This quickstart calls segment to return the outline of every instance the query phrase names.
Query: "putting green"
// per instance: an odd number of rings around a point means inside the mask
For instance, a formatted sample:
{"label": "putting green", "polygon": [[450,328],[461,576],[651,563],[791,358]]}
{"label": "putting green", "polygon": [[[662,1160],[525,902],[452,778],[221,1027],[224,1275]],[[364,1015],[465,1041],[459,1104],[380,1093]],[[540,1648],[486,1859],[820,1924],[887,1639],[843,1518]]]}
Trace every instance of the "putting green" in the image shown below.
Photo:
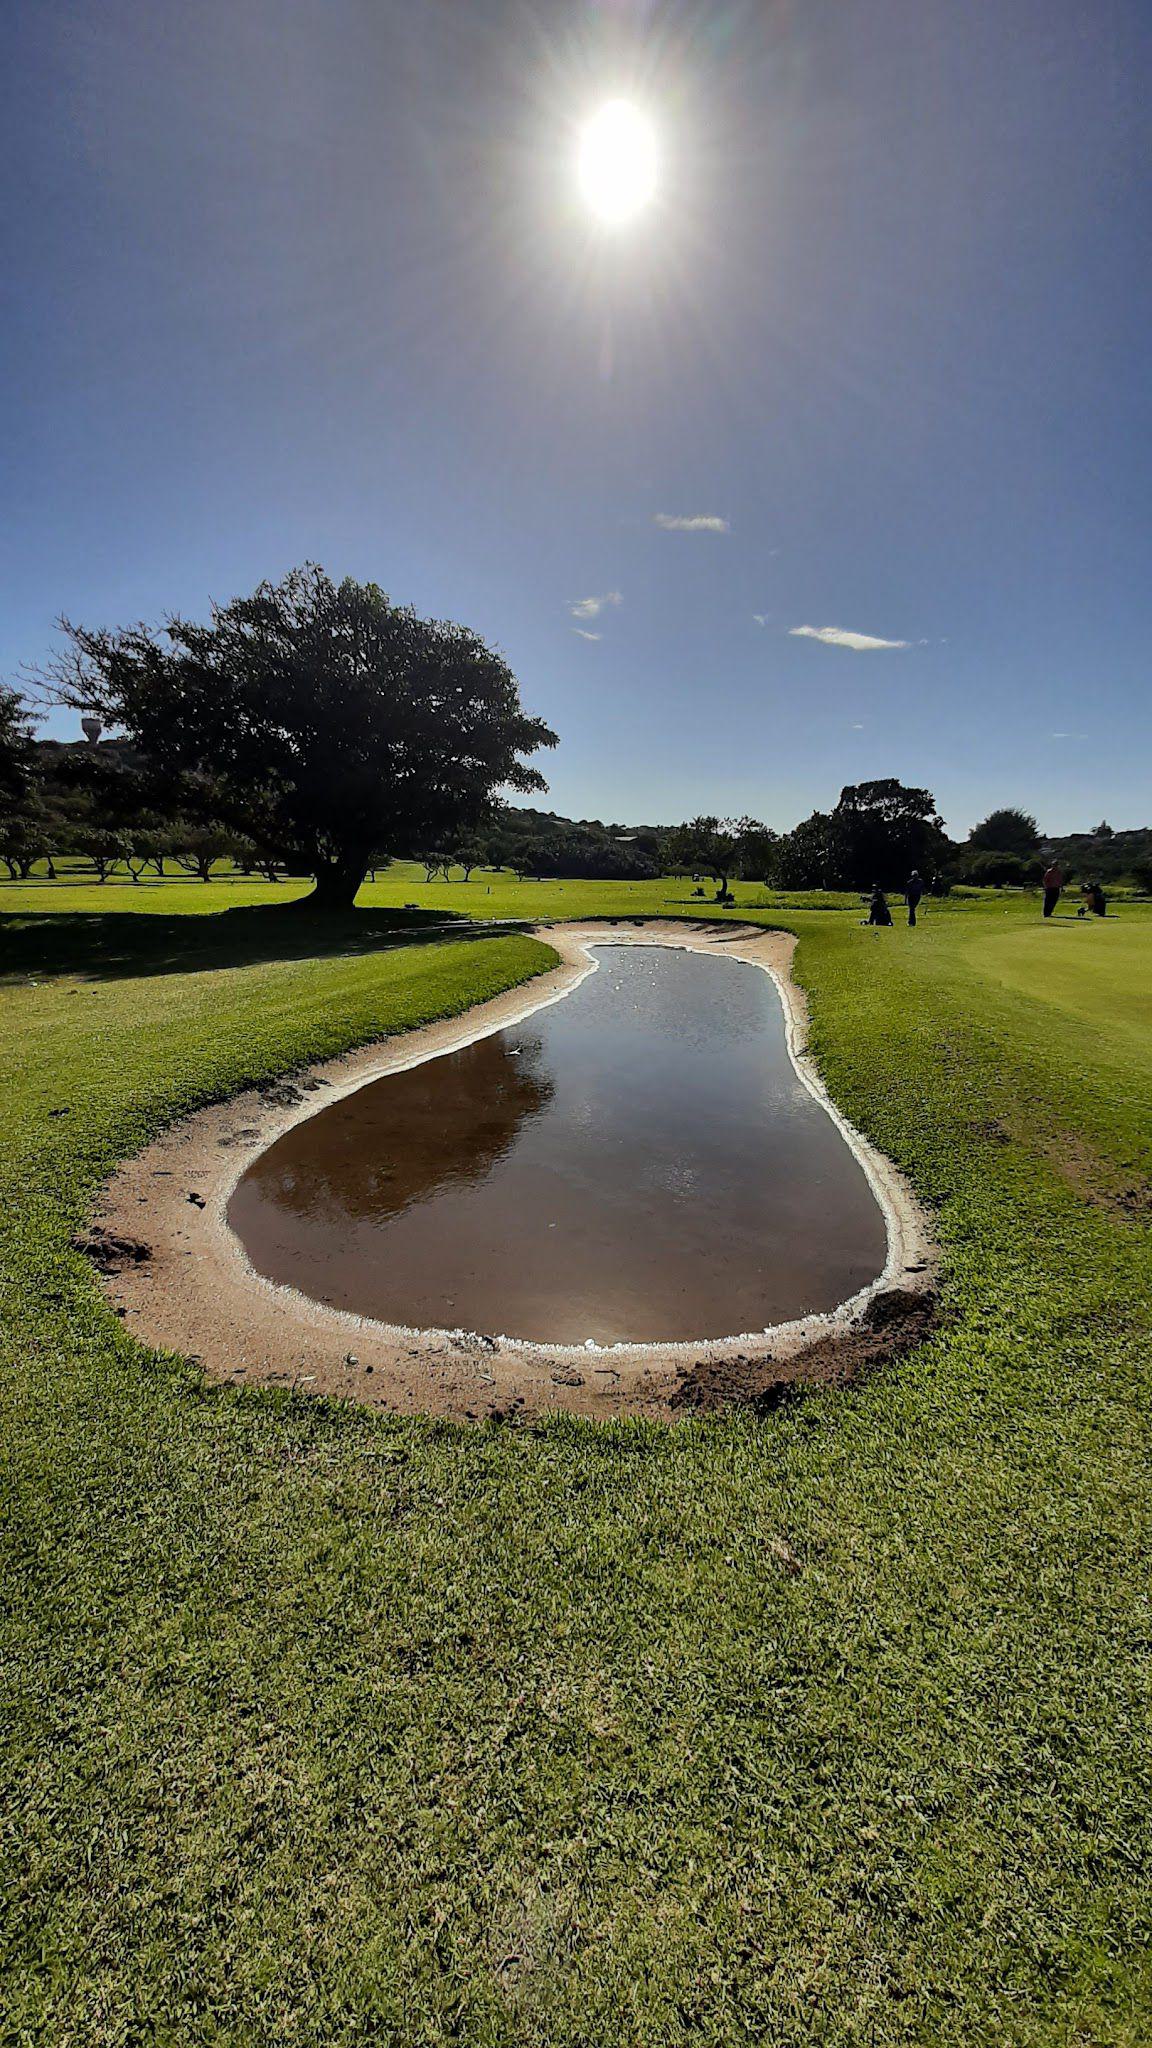
{"label": "putting green", "polygon": [[964,949],[966,962],[975,973],[992,978],[1038,1002],[1053,1006],[1086,1030],[1079,1052],[1088,1064],[1095,1057],[1133,1057],[1152,1061],[1152,921],[1138,911],[1112,917],[1023,925],[1016,923],[1007,931],[982,932]]}

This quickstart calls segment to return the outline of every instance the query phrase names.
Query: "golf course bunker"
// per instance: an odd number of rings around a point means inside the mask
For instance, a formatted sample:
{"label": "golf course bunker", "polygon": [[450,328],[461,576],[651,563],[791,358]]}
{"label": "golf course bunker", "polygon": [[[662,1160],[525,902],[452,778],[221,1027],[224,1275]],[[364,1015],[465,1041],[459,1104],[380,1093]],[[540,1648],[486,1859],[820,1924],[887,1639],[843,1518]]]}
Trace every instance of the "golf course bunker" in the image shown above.
{"label": "golf course bunker", "polygon": [[790,1056],[783,1006],[774,980],[750,962],[663,947],[599,944],[591,955],[596,965],[567,995],[512,1025],[360,1088],[297,1123],[250,1164],[231,1194],[226,1217],[258,1275],[340,1311],[409,1329],[456,1329],[563,1347],[702,1342],[830,1311],[874,1282],[886,1264],[886,1221],[859,1158]]}
{"label": "golf course bunker", "polygon": [[899,1171],[844,1119],[805,1053],[806,1001],[791,972],[796,940],[786,932],[727,922],[628,919],[540,926],[541,972],[472,1009],[373,1042],[201,1109],[165,1130],[112,1175],[83,1240],[117,1313],[144,1344],[191,1356],[209,1381],[324,1395],[399,1414],[517,1421],[561,1408],[590,1418],[635,1415],[665,1419],[739,1403],[767,1410],[798,1387],[854,1381],[924,1340],[935,1318],[937,1257],[931,1225]]}

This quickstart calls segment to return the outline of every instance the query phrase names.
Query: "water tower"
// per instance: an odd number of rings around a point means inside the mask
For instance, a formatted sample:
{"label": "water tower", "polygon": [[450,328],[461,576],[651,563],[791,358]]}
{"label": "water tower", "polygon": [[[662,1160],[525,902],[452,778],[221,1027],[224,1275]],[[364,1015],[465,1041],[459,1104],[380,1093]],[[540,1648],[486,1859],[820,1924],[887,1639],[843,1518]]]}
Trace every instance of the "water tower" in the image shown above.
{"label": "water tower", "polygon": [[87,742],[94,746],[100,739],[103,729],[103,722],[99,717],[91,714],[82,717],[81,721],[82,731]]}

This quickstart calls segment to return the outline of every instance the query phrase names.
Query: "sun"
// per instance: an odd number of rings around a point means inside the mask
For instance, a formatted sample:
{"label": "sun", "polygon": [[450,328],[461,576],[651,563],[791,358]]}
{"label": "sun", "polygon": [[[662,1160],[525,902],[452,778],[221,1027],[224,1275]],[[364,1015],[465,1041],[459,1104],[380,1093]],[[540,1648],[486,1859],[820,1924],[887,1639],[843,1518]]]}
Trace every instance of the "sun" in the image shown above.
{"label": "sun", "polygon": [[607,103],[587,121],[580,134],[577,164],[579,187],[590,209],[606,224],[619,225],[631,219],[652,200],[657,186],[658,158],[655,131],[647,116],[631,102],[619,99]]}

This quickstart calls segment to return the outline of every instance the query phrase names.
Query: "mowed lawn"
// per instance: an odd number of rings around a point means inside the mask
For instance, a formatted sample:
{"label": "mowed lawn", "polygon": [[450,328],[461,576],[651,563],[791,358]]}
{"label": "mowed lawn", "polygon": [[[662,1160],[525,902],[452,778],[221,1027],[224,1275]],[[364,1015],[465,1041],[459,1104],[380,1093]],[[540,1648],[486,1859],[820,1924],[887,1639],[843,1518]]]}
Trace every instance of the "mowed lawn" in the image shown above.
{"label": "mowed lawn", "polygon": [[479,1000],[549,965],[549,949],[524,936],[429,931],[405,905],[489,917],[692,914],[691,884],[432,884],[410,870],[364,890],[365,912],[327,931],[259,910],[292,891],[236,882],[17,886],[0,890],[2,1392],[4,1857],[2,2043],[183,2044],[628,2044],[1145,2044],[1152,2035],[1149,1535],[1152,1522],[1152,913],[1126,904],[1110,920],[1039,923],[1035,898],[989,896],[930,905],[919,929],[863,930],[858,904],[741,889],[737,913],[796,930],[820,1062],[838,1098],[935,1204],[947,1259],[944,1323],[936,1339],[857,1390],[814,1394],[763,1419],[467,1428],[397,1421],[291,1396],[205,1388],[194,1362],[144,1353],[108,1311],[72,1238],[104,1172],[170,1117],[250,1081]]}

